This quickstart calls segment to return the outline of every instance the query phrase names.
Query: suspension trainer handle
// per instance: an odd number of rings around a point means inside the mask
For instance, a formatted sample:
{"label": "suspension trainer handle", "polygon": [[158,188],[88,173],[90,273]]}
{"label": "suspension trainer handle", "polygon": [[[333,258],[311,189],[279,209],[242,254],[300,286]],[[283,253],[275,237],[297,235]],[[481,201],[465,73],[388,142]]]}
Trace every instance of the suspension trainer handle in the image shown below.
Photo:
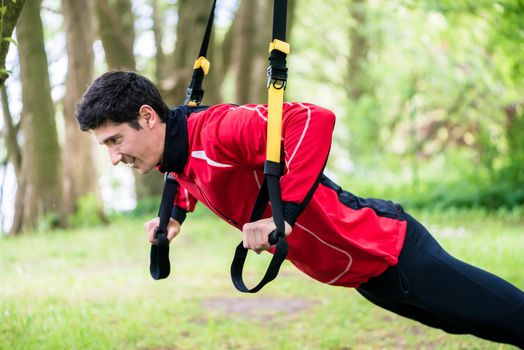
{"label": "suspension trainer handle", "polygon": [[290,50],[289,44],[285,42],[287,0],[274,0],[273,23],[273,36],[269,48],[270,55],[267,73],[268,105],[266,159],[264,166],[264,181],[261,187],[251,215],[250,222],[256,221],[261,218],[269,200],[276,229],[269,234],[268,240],[271,245],[275,245],[275,250],[267,271],[260,282],[254,287],[250,289],[245,284],[242,277],[244,265],[248,250],[243,247],[243,241],[237,246],[231,268],[231,275],[232,281],[237,290],[247,293],[254,293],[258,291],[277,276],[281,265],[287,256],[288,248],[285,233],[285,224],[283,214],[283,207],[281,198],[280,179],[282,173],[281,154],[282,118],[284,96],[284,91],[287,84],[287,76],[286,57]]}
{"label": "suspension trainer handle", "polygon": [[[173,207],[173,203],[178,189],[178,184],[173,177],[166,173],[162,198],[159,211],[160,222],[158,227],[155,231],[155,236],[157,244],[151,246],[150,257],[150,273],[153,279],[157,280],[168,277],[170,272],[169,249],[169,241],[167,237],[167,228]],[[212,5],[202,43],[200,48],[199,55],[193,66],[192,78],[189,85],[186,90],[186,95],[183,104],[190,106],[199,106],[204,96],[204,91],[202,87],[204,76],[208,74],[210,67],[210,63],[206,57],[211,35],[215,12],[216,4],[216,0],[214,0]]]}
{"label": "suspension trainer handle", "polygon": [[276,245],[278,242],[280,237],[282,237],[282,236],[276,229],[272,231],[271,231],[268,237],[268,241],[270,245]]}
{"label": "suspension trainer handle", "polygon": [[281,265],[287,256],[288,248],[287,241],[282,237],[276,242],[275,251],[267,270],[261,281],[254,287],[250,289],[245,284],[242,278],[243,270],[248,250],[244,248],[242,242],[237,246],[232,264],[231,263],[231,272],[232,281],[237,290],[247,293],[256,293],[268,283],[275,279],[278,274]]}
{"label": "suspension trainer handle", "polygon": [[153,279],[157,280],[167,278],[170,273],[169,248],[169,241],[167,235],[167,229],[170,220],[175,198],[178,188],[178,182],[167,172],[164,179],[164,186],[159,213],[159,225],[155,231],[155,237],[157,241],[157,244],[152,244],[150,252],[150,273]]}

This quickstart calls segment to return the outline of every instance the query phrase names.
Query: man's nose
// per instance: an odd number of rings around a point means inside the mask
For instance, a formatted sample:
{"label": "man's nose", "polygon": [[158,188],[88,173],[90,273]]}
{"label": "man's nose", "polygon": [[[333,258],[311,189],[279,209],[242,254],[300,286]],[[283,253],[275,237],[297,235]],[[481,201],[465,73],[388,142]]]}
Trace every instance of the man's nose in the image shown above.
{"label": "man's nose", "polygon": [[122,154],[113,148],[108,148],[108,150],[109,156],[113,165],[116,166],[122,159]]}

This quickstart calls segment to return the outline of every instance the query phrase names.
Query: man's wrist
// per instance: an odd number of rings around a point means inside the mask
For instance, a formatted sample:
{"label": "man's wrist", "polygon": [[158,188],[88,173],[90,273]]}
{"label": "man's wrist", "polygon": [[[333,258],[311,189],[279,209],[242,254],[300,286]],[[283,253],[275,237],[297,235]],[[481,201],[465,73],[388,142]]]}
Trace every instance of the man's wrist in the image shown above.
{"label": "man's wrist", "polygon": [[285,222],[287,222],[291,227],[292,228],[303,209],[299,204],[291,202],[283,202],[283,214]]}
{"label": "man's wrist", "polygon": [[181,225],[184,221],[185,220],[187,211],[184,209],[180,207],[176,206],[174,206],[172,210],[171,217],[171,218],[175,220]]}

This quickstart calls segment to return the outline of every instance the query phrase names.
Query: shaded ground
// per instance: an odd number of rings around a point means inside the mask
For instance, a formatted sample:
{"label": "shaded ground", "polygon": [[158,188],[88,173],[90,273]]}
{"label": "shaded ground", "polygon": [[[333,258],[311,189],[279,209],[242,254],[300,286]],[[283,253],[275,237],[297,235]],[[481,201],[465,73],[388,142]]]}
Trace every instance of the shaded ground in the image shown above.
{"label": "shaded ground", "polygon": [[218,297],[205,300],[202,303],[202,307],[209,311],[224,313],[229,316],[233,315],[253,320],[269,321],[279,316],[284,315],[288,316],[301,313],[307,310],[318,303],[310,299],[292,298],[279,298],[257,297],[229,298]]}

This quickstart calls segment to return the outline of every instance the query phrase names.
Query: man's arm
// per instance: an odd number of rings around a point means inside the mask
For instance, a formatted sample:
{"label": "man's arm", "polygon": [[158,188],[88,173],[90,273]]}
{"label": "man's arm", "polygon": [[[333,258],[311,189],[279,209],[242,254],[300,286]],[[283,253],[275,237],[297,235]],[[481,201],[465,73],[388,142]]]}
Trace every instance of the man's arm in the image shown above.
{"label": "man's arm", "polygon": [[173,209],[171,214],[171,218],[177,220],[181,224],[183,223],[186,217],[186,212],[193,212],[195,208],[197,202],[196,198],[191,195],[185,188],[179,185],[176,197],[175,198]]}
{"label": "man's arm", "polygon": [[[330,150],[335,120],[334,113],[324,108],[310,104],[293,102],[284,104],[282,128],[283,154],[282,158],[285,162],[284,173],[281,179],[282,198],[284,202],[299,204],[304,202],[323,170]],[[266,155],[267,129],[267,106],[254,104],[236,107],[232,107],[222,115],[213,119],[205,129],[202,138],[207,141],[206,152],[213,160],[240,167],[260,168],[264,163]]]}
{"label": "man's arm", "polygon": [[[335,123],[335,116],[333,112],[318,106],[304,103],[285,103],[283,111],[282,138],[283,142],[283,159],[285,163],[284,174],[281,179],[281,189],[284,208],[284,219],[291,226],[285,230],[288,235],[296,220],[311,198],[326,163],[331,145],[333,128]],[[247,105],[234,108],[223,119],[218,129],[214,129],[212,135],[219,139],[220,143],[212,149],[214,159],[224,160],[225,163],[258,168],[262,165],[265,159],[267,128],[267,107],[260,105]],[[244,247],[259,251],[268,248],[267,236],[271,230],[267,220],[262,220],[244,225]]]}
{"label": "man's arm", "polygon": [[[170,220],[167,227],[167,239],[171,242],[173,238],[177,236],[186,217],[186,213],[194,211],[197,201],[185,188],[179,185],[172,212]],[[152,244],[156,244],[155,233],[156,228],[159,226],[159,218],[157,217],[148,221],[143,225],[148,239]]]}
{"label": "man's arm", "polygon": [[310,200],[318,184],[319,179],[324,169],[332,143],[332,135],[336,118],[333,112],[327,109],[314,105],[302,103],[297,103],[290,106],[286,104],[284,108],[283,124],[282,128],[285,157],[285,172],[281,179],[281,188],[284,211],[284,218],[292,227]]}

